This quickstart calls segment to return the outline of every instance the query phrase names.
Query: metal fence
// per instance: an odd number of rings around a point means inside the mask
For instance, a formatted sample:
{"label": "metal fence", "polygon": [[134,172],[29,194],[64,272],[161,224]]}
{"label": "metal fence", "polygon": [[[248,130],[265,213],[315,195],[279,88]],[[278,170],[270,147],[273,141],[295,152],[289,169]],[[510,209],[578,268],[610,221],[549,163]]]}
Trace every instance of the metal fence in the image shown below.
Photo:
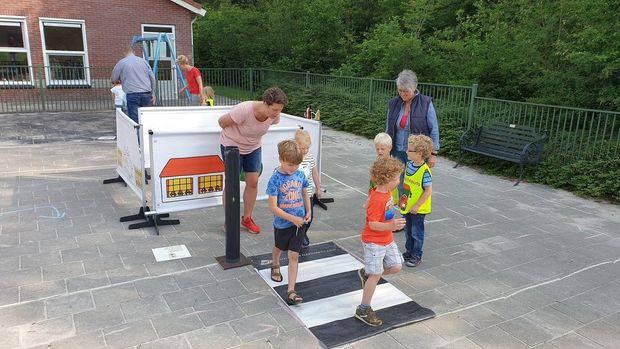
{"label": "metal fence", "polygon": [[[419,90],[423,93],[432,96],[440,123],[444,127],[463,129],[494,122],[503,122],[533,126],[540,132],[548,132],[549,138],[544,156],[555,157],[559,163],[581,159],[586,160],[616,158],[620,155],[620,113],[616,112],[528,103],[481,97],[477,96],[477,85],[465,86],[425,83],[419,83]],[[58,111],[79,111],[112,110],[114,106],[109,78],[112,68],[74,67],[67,68],[34,66],[24,67],[0,66],[0,113]],[[369,78],[361,78],[268,69],[242,68],[201,69],[206,85],[210,85],[216,90],[216,105],[231,105],[243,100],[255,99],[265,87],[276,85],[306,90],[310,96],[316,91],[337,97],[378,120],[369,120],[379,125],[384,119],[388,100],[398,95],[394,81]],[[184,95],[178,93],[179,85],[175,70],[159,68],[157,88],[158,105],[175,106],[188,105]]]}

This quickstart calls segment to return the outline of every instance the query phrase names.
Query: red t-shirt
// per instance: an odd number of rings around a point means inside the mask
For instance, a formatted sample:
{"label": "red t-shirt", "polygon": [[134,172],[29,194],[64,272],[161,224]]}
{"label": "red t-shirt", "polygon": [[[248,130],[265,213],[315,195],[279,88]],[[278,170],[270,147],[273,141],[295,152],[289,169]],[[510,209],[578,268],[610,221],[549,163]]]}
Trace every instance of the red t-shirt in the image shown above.
{"label": "red t-shirt", "polygon": [[366,222],[365,227],[362,233],[362,241],[365,243],[373,243],[384,246],[390,244],[393,240],[393,232],[389,231],[378,231],[370,229],[369,224],[370,221],[379,222],[385,222],[385,215],[387,206],[392,203],[392,198],[390,192],[383,193],[379,192],[375,189],[371,189],[369,194],[368,205],[366,212]]}
{"label": "red t-shirt", "polygon": [[192,67],[189,71],[185,72],[184,73],[188,88],[189,93],[197,95],[200,94],[199,84],[198,83],[196,79],[201,78],[201,74],[199,70],[195,67]]}

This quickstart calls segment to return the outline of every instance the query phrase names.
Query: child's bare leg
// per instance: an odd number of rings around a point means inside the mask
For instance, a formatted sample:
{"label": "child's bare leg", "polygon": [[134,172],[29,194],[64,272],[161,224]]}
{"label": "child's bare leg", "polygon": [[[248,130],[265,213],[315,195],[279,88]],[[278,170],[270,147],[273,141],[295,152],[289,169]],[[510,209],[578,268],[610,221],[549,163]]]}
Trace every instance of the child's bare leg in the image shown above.
{"label": "child's bare leg", "polygon": [[368,278],[364,284],[363,295],[362,300],[362,304],[366,305],[370,305],[371,304],[371,300],[374,293],[376,287],[381,277],[381,275],[368,275]]}
{"label": "child's bare leg", "polygon": [[274,246],[272,250],[272,266],[279,266],[280,264],[281,250]]}
{"label": "child's bare leg", "polygon": [[298,262],[299,254],[298,252],[290,251],[289,249],[288,254],[289,263],[288,266],[288,284],[287,291],[291,291],[295,290],[295,287],[298,269]]}
{"label": "child's bare leg", "polygon": [[395,274],[401,271],[402,267],[402,265],[400,264],[393,266],[387,269],[385,269],[382,275],[386,275]]}

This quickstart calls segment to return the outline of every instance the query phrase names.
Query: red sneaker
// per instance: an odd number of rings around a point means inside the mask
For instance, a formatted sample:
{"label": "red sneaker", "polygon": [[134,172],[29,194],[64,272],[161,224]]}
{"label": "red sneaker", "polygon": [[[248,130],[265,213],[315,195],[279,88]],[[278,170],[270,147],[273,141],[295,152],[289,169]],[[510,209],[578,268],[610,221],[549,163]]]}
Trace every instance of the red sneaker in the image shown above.
{"label": "red sneaker", "polygon": [[249,232],[253,234],[259,234],[260,232],[260,227],[257,225],[255,223],[251,217],[242,217],[242,219],[241,223],[248,231]]}

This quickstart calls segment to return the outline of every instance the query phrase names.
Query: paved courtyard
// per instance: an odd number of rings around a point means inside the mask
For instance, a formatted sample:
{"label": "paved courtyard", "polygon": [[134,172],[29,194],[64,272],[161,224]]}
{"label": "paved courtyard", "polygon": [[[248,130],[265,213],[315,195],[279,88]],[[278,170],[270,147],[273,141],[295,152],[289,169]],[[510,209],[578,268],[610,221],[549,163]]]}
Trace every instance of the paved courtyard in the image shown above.
{"label": "paved courtyard", "polygon": [[[119,184],[101,185],[103,179],[115,177],[115,142],[105,137],[115,134],[113,113],[1,114],[0,139],[0,348],[317,348],[319,344],[250,267],[223,271],[213,258],[224,253],[223,215],[221,207],[173,214],[182,224],[162,227],[160,237],[151,229],[131,230],[117,218],[137,212],[138,202],[129,189]],[[434,172],[433,212],[428,218],[424,263],[389,278],[390,282],[422,305],[435,310],[437,318],[407,326],[349,345],[353,348],[620,348],[620,207],[578,198],[565,192],[526,183],[513,188],[511,180],[484,175],[466,167],[452,168],[453,163],[442,157]],[[363,225],[369,165],[375,156],[370,140],[326,129],[323,142],[323,184],[336,201],[327,210],[317,212],[310,237],[313,242],[333,241],[354,255],[360,256],[359,233]],[[266,233],[255,236],[242,232],[241,244],[244,255],[268,253],[273,242],[266,202],[259,202],[255,217]],[[193,257],[156,263],[151,248],[185,244]],[[405,243],[402,233],[394,234],[401,248]]]}

